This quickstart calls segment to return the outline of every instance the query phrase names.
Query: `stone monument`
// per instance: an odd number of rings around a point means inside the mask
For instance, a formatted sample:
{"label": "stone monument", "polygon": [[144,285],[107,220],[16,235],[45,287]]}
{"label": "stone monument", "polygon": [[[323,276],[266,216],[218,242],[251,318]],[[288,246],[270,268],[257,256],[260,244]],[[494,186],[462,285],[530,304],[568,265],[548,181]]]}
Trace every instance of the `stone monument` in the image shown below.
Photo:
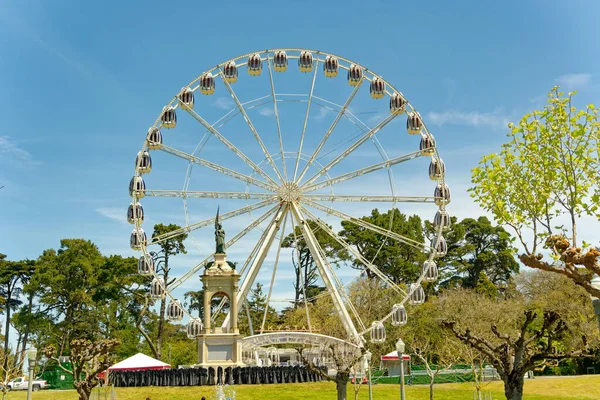
{"label": "stone monument", "polygon": [[[204,329],[198,339],[198,353],[199,361],[198,366],[207,368],[213,366],[215,369],[220,366],[224,368],[244,365],[242,361],[242,336],[239,332],[238,325],[238,311],[236,298],[240,276],[236,270],[234,263],[226,260],[226,253],[225,232],[220,222],[218,209],[215,221],[215,240],[216,248],[213,261],[208,263],[201,278],[204,291],[203,305],[204,311]],[[211,322],[211,300],[218,294],[228,298],[230,306],[230,315],[228,327],[215,326]]]}

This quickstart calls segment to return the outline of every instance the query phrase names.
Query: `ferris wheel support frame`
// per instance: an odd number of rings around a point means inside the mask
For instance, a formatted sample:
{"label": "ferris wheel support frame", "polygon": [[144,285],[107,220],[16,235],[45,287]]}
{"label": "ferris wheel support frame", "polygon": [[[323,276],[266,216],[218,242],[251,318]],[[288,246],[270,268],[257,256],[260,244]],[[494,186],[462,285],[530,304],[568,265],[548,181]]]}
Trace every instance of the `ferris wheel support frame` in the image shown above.
{"label": "ferris wheel support frame", "polygon": [[352,341],[358,344],[363,344],[363,339],[359,334],[348,312],[345,307],[341,296],[333,282],[331,277],[328,272],[323,259],[318,249],[318,242],[312,231],[306,226],[306,222],[298,206],[295,202],[290,204],[291,210],[303,234],[307,245],[326,287],[330,292],[334,306],[339,315],[345,330]]}
{"label": "ferris wheel support frame", "polygon": [[[287,205],[282,203],[279,209],[271,221],[270,225],[266,232],[266,236],[263,241],[248,272],[241,285],[235,299],[230,300],[235,301],[240,309],[248,294],[269,251],[279,229],[282,220],[287,212]],[[228,327],[231,317],[229,312],[222,325],[224,327]]]}

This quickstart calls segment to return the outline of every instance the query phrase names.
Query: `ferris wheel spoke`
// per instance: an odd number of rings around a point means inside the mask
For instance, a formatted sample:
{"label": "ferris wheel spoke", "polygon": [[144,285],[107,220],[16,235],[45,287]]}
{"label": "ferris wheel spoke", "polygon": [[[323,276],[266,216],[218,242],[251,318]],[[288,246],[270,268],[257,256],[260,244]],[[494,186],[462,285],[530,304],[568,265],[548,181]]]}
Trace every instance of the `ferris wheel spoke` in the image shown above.
{"label": "ferris wheel spoke", "polygon": [[[155,237],[148,241],[148,245],[156,244],[177,236],[188,233],[206,226],[213,225],[217,217],[215,217],[198,222],[166,233]],[[220,215],[220,220],[226,220],[264,207],[273,203],[271,200],[263,200],[263,201],[237,209]]]}
{"label": "ferris wheel spoke", "polygon": [[322,182],[315,183],[311,185],[301,187],[304,192],[308,192],[320,189],[329,186],[370,173],[404,162],[414,159],[420,156],[420,151],[416,151],[411,153],[380,162],[333,178],[328,179]]}
{"label": "ferris wheel spoke", "polygon": [[224,144],[233,152],[243,161],[259,174],[275,185],[278,185],[275,181],[251,160],[238,148],[234,145],[228,140],[216,129],[192,109],[187,108],[186,111],[195,119],[199,122],[210,132],[216,137]]}
{"label": "ferris wheel spoke", "polygon": [[[270,216],[275,213],[276,209],[280,206],[277,205],[266,212],[254,221],[239,232],[232,238],[226,242],[226,248],[229,248],[263,222]],[[185,281],[196,274],[199,270],[207,265],[210,261],[214,259],[214,251],[210,256],[204,259],[204,260],[197,264],[185,274],[181,277],[177,279],[169,286],[169,290],[174,290]]]}
{"label": "ferris wheel spoke", "polygon": [[273,269],[272,275],[266,300],[265,310],[264,311],[260,331],[261,335],[263,333],[265,325],[271,299],[272,291],[274,284],[275,278],[280,256],[280,254],[284,238],[287,219],[284,214],[283,221],[283,226],[281,232],[279,244],[277,248],[276,256],[274,264]]}
{"label": "ferris wheel spoke", "polygon": [[[357,321],[360,329],[366,329],[352,302],[345,290],[343,284],[337,276],[334,269],[329,262],[326,254],[321,245],[317,241],[317,249],[320,253],[325,263],[327,270],[331,275],[338,291],[340,294],[346,305],[350,310],[354,317]],[[302,211],[319,225],[318,219],[308,210],[306,208],[301,206]],[[314,234],[309,224],[308,229]]]}
{"label": "ferris wheel spoke", "polygon": [[283,172],[286,182],[287,180],[287,172],[284,154],[283,141],[282,136],[279,116],[276,96],[274,86],[273,74],[272,69],[271,60],[269,57],[268,61],[268,66],[270,82],[273,103],[274,113],[276,122],[280,148],[281,157]]}
{"label": "ferris wheel spoke", "polygon": [[257,186],[270,191],[277,191],[276,187],[267,183],[238,172],[219,165],[184,152],[162,144],[161,150],[191,162],[205,167],[223,174]]}
{"label": "ferris wheel spoke", "polygon": [[[325,251],[317,241],[317,249],[321,255],[325,263],[326,270],[330,273],[332,277],[337,290],[345,304],[346,308],[350,310],[356,321],[358,325],[358,328],[362,330],[366,328],[355,307],[346,292],[343,284],[337,276],[334,269],[328,260]],[[308,230],[312,230],[310,226],[308,226]]]}
{"label": "ferris wheel spoke", "polygon": [[[239,309],[242,305],[248,294],[265,259],[267,254],[270,249],[278,231],[282,220],[288,211],[287,205],[281,204],[278,209],[269,226],[265,231],[263,238],[260,242],[260,247],[257,252],[242,283],[234,301],[236,301]],[[229,313],[222,325],[223,327],[227,327],[229,325],[230,317]]]}
{"label": "ferris wheel spoke", "polygon": [[231,96],[244,118],[249,127],[256,139],[267,159],[269,163],[280,180],[280,181],[284,181],[284,180],[276,166],[274,161],[261,138],[249,117],[244,107],[229,83],[221,70],[220,75],[223,81]]}
{"label": "ferris wheel spoke", "polygon": [[357,343],[362,343],[362,339],[359,335],[353,322],[345,306],[341,295],[334,283],[334,279],[327,270],[326,262],[319,250],[319,246],[318,241],[308,226],[297,204],[291,202],[290,206],[298,225],[302,231],[307,245],[323,281],[330,293],[336,310],[349,337]]}
{"label": "ferris wheel spoke", "polygon": [[[307,320],[308,327],[310,332],[312,332],[312,327],[309,310],[309,300],[306,294],[306,281],[303,274],[301,270],[299,272],[300,279],[300,283],[302,286],[302,292],[305,308],[305,312]],[[289,213],[290,220],[294,239],[294,244],[296,248],[295,255],[296,253],[296,262],[297,268],[301,268],[300,255],[298,250],[299,246],[298,238],[296,232],[296,225],[292,213]],[[294,299],[294,304],[296,307],[296,299]]]}
{"label": "ferris wheel spoke", "polygon": [[269,199],[274,200],[278,197],[271,193],[260,193],[238,192],[217,192],[197,191],[175,190],[158,190],[148,189],[145,192],[145,196],[165,197],[194,198],[221,198],[232,199],[255,200]]}
{"label": "ferris wheel spoke", "polygon": [[338,195],[316,194],[302,194],[301,200],[305,199],[309,201],[338,202],[381,202],[396,203],[400,202],[415,203],[434,203],[436,197],[430,196],[404,196],[382,195],[367,196],[357,195]]}
{"label": "ferris wheel spoke", "polygon": [[[251,261],[253,260],[261,244],[266,236],[268,230],[265,230],[261,236],[260,240],[256,244],[250,254],[241,268],[240,269],[238,274],[243,275]],[[227,302],[227,298],[222,298],[220,302],[216,307],[216,311],[211,318],[211,321],[213,322],[217,319],[217,314],[220,312]],[[244,302],[247,308],[247,298]],[[223,327],[227,326],[223,323]],[[279,206],[274,207],[277,209]]]}
{"label": "ferris wheel spoke", "polygon": [[304,122],[301,135],[300,142],[299,146],[294,170],[293,181],[297,183],[296,178],[301,154],[306,130],[310,111],[316,79],[318,68],[318,60],[315,60],[315,64],[313,68],[314,69],[311,87],[307,101],[307,105]]}
{"label": "ferris wheel spoke", "polygon": [[379,270],[379,268],[364,258],[355,248],[350,245],[326,224],[320,219],[313,214],[305,207],[301,206],[302,210],[313,220],[317,223],[317,225],[326,232],[343,247],[358,260],[368,269],[385,282],[396,292],[402,295],[406,295],[406,292]]}
{"label": "ferris wheel spoke", "polygon": [[[261,245],[264,241],[269,230],[264,230],[259,240],[254,247],[243,265],[239,270],[239,275],[243,275],[253,259],[254,259]],[[217,306],[215,314],[219,313],[225,304],[227,300],[226,298],[223,298]],[[213,316],[212,321],[216,320],[216,315]],[[274,208],[278,209],[279,205]],[[224,328],[227,324],[223,324]],[[246,298],[245,303],[248,302]]]}
{"label": "ferris wheel spoke", "polygon": [[362,84],[363,80],[361,80],[354,88],[343,106],[342,106],[333,122],[317,147],[314,151],[304,167],[301,172],[297,180],[295,180],[297,184],[302,180],[308,169],[312,164],[315,160],[324,145],[347,110],[349,106]]}
{"label": "ferris wheel spoke", "polygon": [[357,218],[345,213],[314,201],[306,200],[305,203],[314,208],[332,215],[344,220],[348,221],[399,242],[409,245],[418,249],[428,251],[433,249],[424,243],[415,240],[383,228],[368,222],[360,218]]}
{"label": "ferris wheel spoke", "polygon": [[395,114],[391,114],[379,123],[374,127],[364,134],[349,147],[346,149],[333,160],[325,166],[308,180],[304,185],[309,185],[319,178],[321,176],[329,171],[332,167],[336,165],[345,158],[353,152],[359,147],[367,140],[372,137],[378,132],[386,125],[393,120],[396,116]]}

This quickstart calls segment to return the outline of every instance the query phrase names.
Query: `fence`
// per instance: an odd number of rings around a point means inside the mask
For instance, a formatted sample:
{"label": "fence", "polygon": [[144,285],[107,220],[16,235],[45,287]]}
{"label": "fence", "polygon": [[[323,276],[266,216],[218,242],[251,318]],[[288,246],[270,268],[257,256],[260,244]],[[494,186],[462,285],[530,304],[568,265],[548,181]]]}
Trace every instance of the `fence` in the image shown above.
{"label": "fence", "polygon": [[[273,367],[236,367],[220,368],[190,368],[159,370],[135,371],[110,371],[109,376],[109,382],[117,387],[148,386],[188,386],[234,384],[262,384],[285,383],[315,382],[324,380],[318,371],[311,370],[303,366],[275,366]],[[327,373],[327,369],[321,368],[323,372]]]}

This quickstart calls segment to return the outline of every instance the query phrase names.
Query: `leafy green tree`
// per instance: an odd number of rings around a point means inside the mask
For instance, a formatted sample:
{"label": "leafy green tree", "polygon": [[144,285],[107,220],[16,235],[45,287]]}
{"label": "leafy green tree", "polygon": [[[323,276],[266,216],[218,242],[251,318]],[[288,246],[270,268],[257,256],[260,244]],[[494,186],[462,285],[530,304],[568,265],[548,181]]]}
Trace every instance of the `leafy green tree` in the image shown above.
{"label": "leafy green tree", "polygon": [[[4,311],[6,315],[5,321],[4,344],[4,349],[9,349],[9,338],[11,323],[11,312],[21,305],[20,297],[22,290],[22,285],[27,282],[34,269],[34,261],[21,261],[15,262],[6,260],[6,256],[0,253],[0,295],[4,300]],[[4,374],[4,378],[6,378],[6,374],[9,369],[9,357],[4,357],[2,367]]]}
{"label": "leafy green tree", "polygon": [[[343,230],[339,234],[351,245],[355,246],[360,255],[373,264],[379,267],[381,271],[395,283],[403,283],[415,281],[420,274],[422,264],[426,259],[426,255],[419,249],[411,245],[397,242],[371,230],[362,227],[350,221],[342,221]],[[416,215],[408,217],[395,208],[383,213],[376,209],[372,210],[371,215],[362,217],[364,221],[417,241],[424,243],[425,241],[422,219]],[[353,264],[356,269],[363,269],[368,278],[373,278],[371,271],[365,268],[359,260],[355,260]]]}
{"label": "leafy green tree", "polygon": [[93,297],[100,314],[99,327],[101,335],[107,338],[118,339],[121,344],[116,348],[115,355],[119,358],[125,358],[137,354],[140,337],[140,333],[135,326],[136,317],[140,307],[140,300],[147,292],[147,279],[137,273],[137,259],[133,257],[124,258],[118,255],[104,257],[104,265],[98,273],[99,285]]}
{"label": "leafy green tree", "polygon": [[[251,291],[246,304],[245,307],[248,307],[248,314],[249,312],[254,333],[262,332],[263,328],[267,329],[279,323],[279,317],[275,309],[270,304],[267,309],[267,297],[263,290],[263,285],[257,282],[256,286]],[[250,334],[248,319],[246,313],[242,313],[240,316],[240,331],[248,335]]]}
{"label": "leafy green tree", "polygon": [[489,279],[483,270],[480,275],[476,285],[474,289],[476,293],[482,294],[492,299],[498,297],[498,289]]}
{"label": "leafy green tree", "polygon": [[[440,286],[449,288],[454,287],[475,288],[479,283],[482,273],[496,288],[506,288],[510,282],[513,275],[519,271],[519,265],[514,258],[514,250],[512,246],[513,238],[500,226],[494,226],[487,217],[483,216],[476,219],[468,218],[458,222],[453,217],[449,232],[444,234],[448,245],[447,255],[436,261],[441,272]],[[433,236],[434,230],[431,222],[426,221],[426,230],[429,237]]]}
{"label": "leafy green tree", "polygon": [[[31,305],[32,299],[37,296],[40,300],[32,306],[23,306],[15,325],[19,332],[25,330],[35,338],[36,346],[46,348],[53,358],[71,355],[74,375],[74,385],[82,399],[87,399],[91,390],[97,383],[95,371],[102,370],[114,355],[121,358],[135,353],[140,342],[140,335],[134,323],[141,306],[138,299],[143,298],[146,282],[137,272],[137,259],[118,256],[104,257],[92,242],[81,239],[62,239],[58,250],[51,249],[44,251],[37,261],[35,271],[25,289]],[[101,364],[87,365],[89,359]]]}
{"label": "leafy green tree", "polygon": [[[181,253],[187,254],[184,243],[188,235],[184,233],[174,236],[169,236],[165,239],[159,239],[162,236],[182,228],[175,224],[164,225],[163,223],[154,225],[153,239],[158,239],[157,245],[161,248],[159,251],[150,253],[154,260],[156,268],[156,274],[163,278],[167,291],[169,286],[175,280],[169,276],[171,268],[169,267],[170,258]],[[156,359],[162,360],[165,324],[166,298],[160,300],[158,316],[158,324],[155,332],[148,331],[143,325],[144,318],[149,316],[148,307],[149,307],[147,298],[136,322],[136,326],[147,342]]]}
{"label": "leafy green tree", "polygon": [[501,151],[483,157],[471,174],[474,187],[470,189],[473,198],[485,209],[491,212],[500,224],[510,227],[519,239],[522,249],[519,259],[526,266],[565,275],[596,297],[600,297],[600,290],[590,285],[594,274],[600,274],[600,266],[597,262],[600,252],[597,248],[589,247],[578,235],[578,223],[585,217],[600,218],[600,186],[598,178],[600,171],[599,153],[600,125],[598,118],[598,109],[592,103],[579,110],[572,103],[574,92],[566,95],[555,86],[548,96],[548,105],[542,110],[526,114],[518,124],[510,124],[509,142],[503,145]]}
{"label": "leafy green tree", "polygon": [[40,312],[46,315],[53,328],[64,341],[62,350],[66,350],[71,340],[81,338],[94,338],[99,332],[98,322],[101,318],[94,300],[97,295],[101,285],[99,274],[104,266],[105,260],[99,250],[92,242],[81,239],[62,239],[59,251],[51,249],[44,251],[37,264],[37,269],[31,279],[31,284],[39,288],[40,296]]}
{"label": "leafy green tree", "polygon": [[[167,320],[164,325],[165,339],[163,345],[163,361],[169,363],[174,368],[184,365],[188,366],[197,363],[198,355],[197,341],[188,338],[186,328],[184,325],[173,323]],[[147,353],[151,350],[146,341],[141,343],[139,351]],[[155,330],[158,322],[156,314],[153,314],[154,317],[149,327]]]}
{"label": "leafy green tree", "polygon": [[179,366],[189,366],[197,363],[198,357],[197,341],[188,339],[185,332],[179,329],[179,332],[175,335],[167,339],[166,344],[169,350],[167,362],[175,368]]}
{"label": "leafy green tree", "polygon": [[74,385],[82,400],[87,400],[92,389],[98,383],[94,373],[95,369],[87,365],[87,360],[96,359],[103,362],[105,356],[118,345],[119,340],[106,338],[107,332],[103,332],[103,305],[112,300],[103,294],[108,283],[103,280],[106,264],[106,260],[92,242],[81,239],[62,239],[59,251],[45,250],[38,260],[35,272],[32,276],[30,284],[39,290],[39,312],[45,320],[45,324],[37,333],[37,345],[45,348],[54,357],[70,354],[73,367]]}
{"label": "leafy green tree", "polygon": [[[295,273],[294,290],[295,288],[294,307],[297,307],[303,303],[305,293],[308,300],[322,292],[325,288],[319,285],[320,282],[319,273],[315,262],[304,238],[300,227],[296,227],[294,232],[290,233],[283,241],[282,248],[293,248],[292,261]],[[329,262],[336,266],[350,259],[348,252],[333,238],[326,232],[318,226],[317,222],[308,219],[307,223],[309,227],[313,232],[320,246],[323,250]]]}
{"label": "leafy green tree", "polygon": [[46,320],[45,316],[38,311],[38,306],[36,300],[38,297],[40,290],[37,286],[33,285],[28,280],[23,286],[22,294],[25,296],[25,301],[19,310],[13,314],[11,321],[13,327],[18,335],[17,342],[17,349],[20,349],[20,359],[24,360],[26,356],[26,352],[32,335],[42,330]]}
{"label": "leafy green tree", "polygon": [[197,317],[203,320],[203,303],[204,291],[205,290],[201,289],[197,291],[189,291],[184,294],[185,304],[187,308],[191,311],[197,311]]}

